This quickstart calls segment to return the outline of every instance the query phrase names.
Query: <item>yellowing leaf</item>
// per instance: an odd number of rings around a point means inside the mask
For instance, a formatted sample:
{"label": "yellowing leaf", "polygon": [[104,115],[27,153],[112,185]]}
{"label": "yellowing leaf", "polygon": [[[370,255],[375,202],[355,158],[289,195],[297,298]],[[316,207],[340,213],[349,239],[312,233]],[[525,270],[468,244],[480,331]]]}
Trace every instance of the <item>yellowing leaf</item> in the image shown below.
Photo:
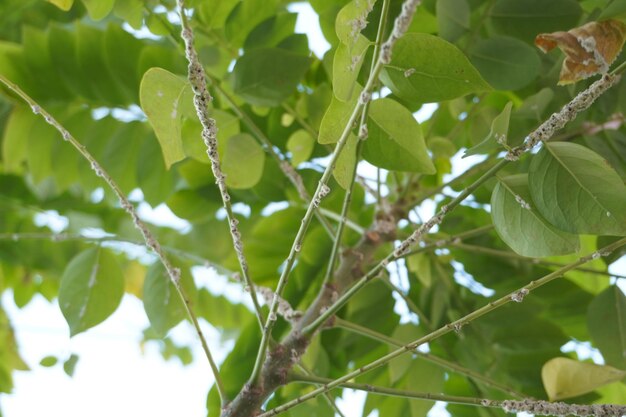
{"label": "yellowing leaf", "polygon": [[557,46],[565,53],[566,57],[563,63],[558,84],[560,85],[571,84],[599,73],[606,73],[621,50],[626,36],[626,25],[620,21],[612,19],[600,22],[592,22],[565,32],[561,31],[552,33],[539,34],[535,40],[535,44],[544,52],[549,52]]}
{"label": "yellowing leaf", "polygon": [[546,391],[551,401],[575,397],[592,391],[601,386],[618,381],[626,376],[626,372],[609,366],[597,365],[592,363],[580,362],[571,359],[558,357],[560,358],[554,358],[545,363],[542,369],[542,380]]}
{"label": "yellowing leaf", "polygon": [[71,8],[74,2],[74,0],[46,0],[49,2],[53,4],[59,8],[65,11],[69,11]]}
{"label": "yellowing leaf", "polygon": [[146,272],[146,267],[140,263],[136,261],[132,261],[124,268],[125,288],[125,292],[131,294],[135,295],[137,298],[141,298],[143,285]]}

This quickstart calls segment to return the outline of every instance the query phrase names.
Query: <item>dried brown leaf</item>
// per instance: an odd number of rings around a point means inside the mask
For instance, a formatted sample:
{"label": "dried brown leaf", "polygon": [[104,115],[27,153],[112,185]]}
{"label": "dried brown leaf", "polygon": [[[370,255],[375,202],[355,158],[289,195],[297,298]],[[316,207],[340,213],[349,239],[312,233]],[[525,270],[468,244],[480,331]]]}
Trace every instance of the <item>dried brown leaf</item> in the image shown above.
{"label": "dried brown leaf", "polygon": [[549,52],[557,46],[565,53],[566,57],[563,63],[558,84],[560,85],[571,84],[599,73],[606,73],[621,50],[626,36],[626,25],[620,21],[612,19],[600,22],[591,22],[566,32],[562,31],[538,35],[535,40],[535,45],[545,52]]}

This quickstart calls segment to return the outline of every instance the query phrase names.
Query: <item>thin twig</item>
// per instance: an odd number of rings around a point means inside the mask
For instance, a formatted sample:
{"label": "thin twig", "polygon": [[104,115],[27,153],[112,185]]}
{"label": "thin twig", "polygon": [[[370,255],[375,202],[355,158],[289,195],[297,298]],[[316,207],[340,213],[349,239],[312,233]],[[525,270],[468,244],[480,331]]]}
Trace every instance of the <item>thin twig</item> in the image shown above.
{"label": "thin twig", "polygon": [[283,102],[282,106],[303,128],[306,131],[315,139],[318,137],[319,132],[315,129],[305,120],[298,114],[298,112],[287,103]]}
{"label": "thin twig", "polygon": [[413,234],[403,241],[397,249],[388,255],[375,266],[365,275],[359,279],[356,283],[340,296],[334,304],[330,306],[314,321],[302,330],[302,334],[312,334],[332,316],[353,296],[370,281],[379,275],[387,266],[392,261],[404,255],[407,250],[413,245],[419,242],[426,233],[433,227],[441,223],[446,213],[458,205],[476,189],[493,176],[500,169],[509,162],[503,159],[477,180],[446,206],[442,207],[441,211],[434,216],[428,221],[420,226]]}
{"label": "thin twig", "polygon": [[[444,245],[445,246],[475,253],[485,254],[485,255],[518,260],[538,265],[561,267],[567,265],[562,263],[550,261],[539,258],[531,258],[516,254],[516,253],[478,246],[460,243],[461,242],[451,242]],[[580,267],[575,270],[598,275],[603,275],[616,278],[626,278],[626,275],[614,274],[608,271],[602,271],[597,269],[582,267]]]}
{"label": "thin twig", "polygon": [[[416,399],[438,401],[442,401],[450,403],[479,406],[483,406],[482,399],[478,398],[454,396],[442,394],[420,392],[408,390],[404,390],[384,387],[368,384],[364,384],[349,382],[344,382],[338,387],[352,389],[377,394],[404,398],[409,399]],[[333,381],[332,379],[309,376],[311,375],[291,374],[291,381],[313,384],[323,386]],[[259,417],[268,417],[277,415],[274,411],[276,408],[260,415]]]}
{"label": "thin twig", "polygon": [[[480,382],[487,386],[491,387],[518,398],[525,398],[523,394],[512,389],[477,372],[434,355],[415,350],[413,353],[432,363],[436,364],[442,367]],[[373,330],[336,317],[335,326],[345,329],[377,341],[388,344],[395,347],[402,347],[404,344],[398,340],[387,336]]]}
{"label": "thin twig", "polygon": [[181,275],[180,270],[172,265],[160,244],[137,214],[135,207],[131,204],[118,185],[109,174],[91,154],[86,147],[76,140],[68,130],[59,123],[56,119],[16,85],[0,74],[0,82],[19,96],[29,105],[35,114],[39,114],[60,133],[63,139],[68,142],[87,160],[95,174],[103,179],[119,200],[121,206],[131,217],[134,225],[140,232],[147,247],[155,253],[164,267],[169,277],[183,302],[187,313],[198,335],[203,349],[212,370],[220,396],[226,402],[226,395],[216,362],[214,360],[197,318],[193,310],[189,299],[180,281]]}
{"label": "thin twig", "polygon": [[[207,76],[211,82],[213,87],[223,96],[236,114],[250,130],[257,139],[277,164],[283,173],[295,187],[301,200],[308,204],[311,202],[311,197],[306,189],[302,178],[297,171],[289,162],[285,156],[281,154],[266,135],[228,93],[217,81],[207,74]],[[319,209],[315,211],[315,215],[329,235],[333,237],[335,232],[329,222],[320,214]]]}
{"label": "thin twig", "polygon": [[494,229],[494,225],[486,225],[473,229],[442,239],[435,241],[411,250],[402,255],[402,257],[407,257],[412,255],[429,251],[448,246],[455,243],[459,243],[466,239],[481,235],[486,233]]}
{"label": "thin twig", "polygon": [[[281,170],[294,186],[302,200],[308,204],[310,199],[302,178],[296,170],[289,164],[284,155],[273,145],[269,139],[250,117],[241,108],[225,89],[223,89],[217,79],[205,71],[205,77],[209,80],[211,84],[228,103],[236,114],[250,130],[253,135],[276,162]],[[316,212],[316,216],[331,238],[335,234],[331,226],[323,217]],[[177,34],[173,32],[171,25],[167,24],[168,32],[168,38],[176,47],[180,46],[177,40]],[[156,18],[162,20],[163,17],[146,8],[149,13]],[[200,31],[205,33],[214,35],[212,31],[209,32],[205,31],[200,27]],[[222,39],[216,36],[216,40]],[[234,56],[236,58],[238,54],[236,52]],[[226,46],[222,45],[223,49]]]}
{"label": "thin twig", "polygon": [[[319,212],[324,216],[332,220],[339,222],[342,218],[341,214],[335,212],[323,207],[319,207]],[[346,218],[344,222],[347,227],[348,227],[360,235],[362,235],[366,232],[366,228],[363,227],[348,218]],[[295,207],[305,208],[307,206],[299,205]]]}
{"label": "thin twig", "polygon": [[443,192],[445,188],[453,186],[474,175],[482,173],[494,165],[494,160],[489,158],[471,167],[459,175],[453,178],[447,182],[431,189],[428,189],[421,193],[419,193],[415,200],[414,204],[419,204],[423,201]]}
{"label": "thin twig", "polygon": [[510,302],[522,302],[525,296],[537,288],[563,276],[567,272],[581,265],[604,256],[608,256],[615,250],[626,244],[626,238],[622,238],[564,267],[526,285],[472,312],[457,320],[445,325],[434,331],[406,345],[339,378],[324,384],[323,386],[262,414],[257,417],[268,417],[276,415],[320,394],[343,384],[363,374],[386,364],[392,360],[408,352],[412,352],[420,346],[433,341],[450,332],[460,332],[464,326]]}
{"label": "thin twig", "polygon": [[245,257],[242,238],[238,226],[238,221],[232,210],[231,199],[226,186],[225,176],[222,171],[217,148],[217,128],[214,120],[209,116],[208,105],[213,100],[207,88],[205,71],[198,59],[197,53],[193,44],[194,39],[193,34],[185,13],[184,0],[178,0],[177,3],[180,16],[182,29],[181,36],[185,44],[185,51],[188,62],[188,78],[194,93],[194,104],[197,114],[202,125],[202,138],[207,148],[207,153],[211,162],[212,171],[219,189],[223,204],[225,210],[234,247],[243,277],[245,288],[249,292],[260,327],[262,328],[265,318],[256,294],[255,286],[249,274],[249,267]]}
{"label": "thin twig", "polygon": [[[349,289],[337,299],[335,303],[327,308],[317,319],[302,330],[302,334],[309,335],[318,329],[346,303],[349,299],[374,278],[391,262],[398,258],[403,256],[415,245],[422,241],[425,235],[436,225],[440,225],[447,214],[458,206],[479,187],[491,178],[500,170],[512,161],[516,161],[523,153],[531,150],[535,145],[548,139],[558,130],[564,127],[567,123],[575,118],[577,114],[587,109],[604,92],[617,83],[620,76],[606,73],[603,77],[581,92],[558,112],[553,114],[550,118],[531,133],[524,144],[509,151],[504,159],[502,159],[447,204],[442,206],[438,212],[418,228],[407,238],[400,243],[394,252],[390,253]],[[626,63],[619,67],[614,72],[626,69]]]}
{"label": "thin twig", "polygon": [[[335,413],[339,415],[341,417],[346,417],[343,413],[339,408],[335,402],[335,400],[330,392],[328,392],[324,395],[330,407],[334,409]],[[302,364],[295,365],[304,375],[315,378],[316,376]]]}
{"label": "thin twig", "polygon": [[[443,394],[420,392],[396,389],[364,384],[346,382],[341,384],[341,387],[364,391],[375,394],[412,399],[426,400],[473,406],[497,408],[508,413],[515,413],[524,412],[529,414],[551,416],[559,416],[574,415],[584,417],[597,417],[620,416],[626,415],[626,406],[614,404],[594,404],[590,405],[580,404],[571,404],[560,402],[552,402],[531,399],[515,400],[492,400],[473,397],[455,396]],[[330,383],[332,379],[293,374],[290,379],[294,382],[307,383],[324,386]],[[276,415],[272,410],[257,417],[268,417]]]}
{"label": "thin twig", "polygon": [[381,281],[386,285],[393,291],[401,297],[406,304],[409,310],[417,315],[419,320],[420,324],[423,324],[426,328],[430,329],[431,325],[430,321],[424,312],[411,300],[409,296],[404,293],[404,291],[393,283],[390,279],[389,274],[385,274],[381,277]]}
{"label": "thin twig", "polygon": [[[341,246],[342,233],[348,217],[348,212],[351,204],[357,168],[364,142],[367,138],[368,134],[367,129],[367,119],[369,107],[369,102],[366,102],[362,110],[359,131],[355,153],[355,161],[347,187],[342,207],[341,215],[335,236],[324,281],[322,285],[324,285],[331,281],[335,270],[335,266]],[[388,14],[390,0],[384,0],[383,2],[373,54],[374,57],[378,55],[385,29],[385,24]],[[375,62],[373,59],[370,71],[374,70]]]}
{"label": "thin twig", "polygon": [[[303,218],[284,266],[275,293],[281,297],[296,259],[297,255],[301,248],[314,211],[320,204],[322,199],[330,193],[330,189],[327,184],[333,171],[334,166],[350,135],[352,128],[365,104],[370,100],[372,91],[377,81],[378,76],[384,65],[390,63],[393,46],[408,29],[420,0],[406,0],[403,4],[401,13],[396,20],[391,34],[388,39],[381,47],[381,51],[367,81],[338,141],[325,170],[319,182],[310,204]],[[270,309],[270,313],[263,332],[261,343],[250,380],[253,385],[257,383],[260,377],[262,367],[266,354],[271,334],[276,318],[278,297],[275,297]]]}
{"label": "thin twig", "polygon": [[[50,233],[27,232],[23,233],[0,233],[0,240],[7,240],[16,242],[26,240],[38,240],[58,242],[79,241],[86,243],[101,244],[105,242],[136,245],[137,246],[145,246],[145,242],[126,238],[117,235],[113,235],[98,237],[90,237],[79,234],[67,233]],[[212,268],[221,274],[231,277],[234,275],[234,271],[229,270],[223,266],[198,255],[176,248],[165,245],[160,245],[163,250],[177,257],[186,259],[194,262],[207,268]]]}

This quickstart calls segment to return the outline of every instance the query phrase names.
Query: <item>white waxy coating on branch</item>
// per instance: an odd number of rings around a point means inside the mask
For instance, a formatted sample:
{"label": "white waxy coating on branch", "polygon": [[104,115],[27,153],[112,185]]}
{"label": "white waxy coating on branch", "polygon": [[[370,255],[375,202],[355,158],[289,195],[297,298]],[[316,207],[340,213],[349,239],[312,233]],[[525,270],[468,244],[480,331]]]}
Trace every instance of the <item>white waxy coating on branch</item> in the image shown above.
{"label": "white waxy coating on branch", "polygon": [[505,157],[506,160],[515,161],[525,152],[531,149],[539,143],[548,140],[553,136],[555,132],[561,129],[569,122],[575,119],[578,114],[591,106],[599,96],[619,81],[620,75],[604,74],[600,79],[595,82],[589,87],[581,92],[558,112],[552,114],[549,119],[544,122],[527,137],[524,144],[509,151]]}
{"label": "white waxy coating on branch", "polygon": [[229,223],[229,228],[233,244],[246,286],[250,288],[250,294],[259,323],[263,326],[264,318],[254,289],[254,285],[248,274],[248,266],[244,251],[244,247],[240,232],[237,226],[238,222],[234,215],[230,204],[231,198],[226,186],[225,175],[222,170],[218,152],[217,133],[217,128],[215,120],[209,116],[208,105],[213,99],[207,88],[206,75],[193,44],[194,36],[185,15],[183,1],[179,0],[178,3],[182,26],[181,36],[185,44],[185,53],[188,63],[188,77],[194,96],[193,100],[197,115],[202,125],[202,131],[201,136],[206,146],[212,169],[227,215]]}

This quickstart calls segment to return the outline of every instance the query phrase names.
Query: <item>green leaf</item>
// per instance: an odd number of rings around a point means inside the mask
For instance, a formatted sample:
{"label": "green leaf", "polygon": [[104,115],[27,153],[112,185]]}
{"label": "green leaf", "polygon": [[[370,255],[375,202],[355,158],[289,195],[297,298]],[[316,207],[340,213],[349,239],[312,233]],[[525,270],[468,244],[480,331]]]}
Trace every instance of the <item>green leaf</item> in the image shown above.
{"label": "green leaf", "polygon": [[596,296],[589,306],[587,317],[587,326],[592,339],[594,343],[600,350],[607,363],[622,369],[626,369],[626,297],[618,286],[614,285]]}
{"label": "green leaf", "polygon": [[143,76],[140,87],[140,100],[141,106],[155,132],[161,146],[167,170],[172,164],[185,158],[181,136],[181,115],[182,99],[187,96],[183,93],[189,88],[185,80],[161,68],[151,68]]}
{"label": "green leaf", "polygon": [[48,37],[47,33],[29,26],[25,26],[22,33],[23,41],[23,57],[29,73],[30,72],[38,75],[31,79],[33,83],[29,83],[32,88],[36,88],[37,92],[37,97],[53,97],[59,99],[67,99],[69,94],[68,90],[64,82],[60,80],[53,66],[50,55],[48,51]]}
{"label": "green leaf", "polygon": [[359,35],[353,45],[348,46],[344,44],[340,44],[335,52],[333,63],[333,91],[336,98],[344,102],[349,102],[362,90],[356,81],[363,63],[366,52],[371,43],[364,36]]}
{"label": "green leaf", "polygon": [[597,20],[604,20],[612,18],[623,18],[626,14],[626,0],[612,0],[603,10]]}
{"label": "green leaf", "polygon": [[207,29],[211,29],[222,28],[233,8],[237,6],[240,3],[229,0],[212,0],[205,2],[197,2],[196,4],[199,15],[201,19],[206,25]]}
{"label": "green leaf", "polygon": [[[194,222],[200,222],[213,217],[217,209],[222,206],[219,192],[215,186],[208,186],[198,190],[182,189],[175,192],[166,200],[166,203],[173,213],[182,218]],[[211,169],[206,166],[207,171]]]}
{"label": "green leaf", "polygon": [[448,41],[453,42],[463,35],[470,28],[470,8],[467,0],[438,0],[436,6],[436,13],[440,36]]}
{"label": "green leaf", "polygon": [[72,377],[74,373],[77,363],[79,359],[79,356],[75,354],[71,354],[71,355],[63,364],[63,369],[66,374],[70,377]]}
{"label": "green leaf", "polygon": [[[13,370],[30,370],[20,356],[13,328],[4,310],[0,307],[0,393],[11,393],[13,386],[13,380],[11,374]],[[2,275],[2,269],[0,269],[0,275]]]}
{"label": "green leaf", "polygon": [[478,154],[486,154],[507,144],[509,126],[512,104],[513,103],[509,101],[505,106],[501,113],[493,119],[490,132],[488,136],[483,141],[469,149],[464,153],[463,157]]}
{"label": "green leaf", "polygon": [[170,33],[171,24],[169,22],[166,13],[162,12],[154,12],[146,15],[145,22],[146,26],[152,34],[165,37]]}
{"label": "green leaf", "polygon": [[136,103],[138,98],[137,94],[140,83],[138,71],[138,67],[139,57],[143,46],[142,42],[120,27],[112,25],[109,25],[104,35],[103,52],[112,75],[113,80],[119,85],[129,102]]}
{"label": "green leaf", "polygon": [[265,161],[265,154],[263,149],[259,143],[248,133],[240,133],[229,138],[226,144],[222,157],[222,166],[223,170],[226,175],[226,183],[230,188],[239,189],[251,188],[259,182],[263,173],[263,169]]}
{"label": "green leaf", "polygon": [[144,5],[142,0],[125,0],[123,1],[116,1],[114,8],[114,14],[124,20],[134,29],[139,30],[143,23],[143,17]]}
{"label": "green leaf", "polygon": [[336,33],[341,43],[350,46],[357,42],[360,33],[368,23],[367,18],[373,7],[376,1],[377,0],[360,1],[362,0],[352,0],[345,5],[336,15],[335,28]]}
{"label": "green leaf", "polygon": [[308,57],[284,49],[274,48],[260,48],[248,51],[238,59],[233,69],[231,81],[234,92],[251,104],[262,106],[278,106],[295,91],[298,84],[308,69],[312,60]]}
{"label": "green leaf", "polygon": [[562,255],[576,252],[579,248],[579,240],[578,236],[557,229],[545,220],[533,205],[528,188],[528,178],[526,174],[517,175],[500,178],[493,192],[491,200],[493,222],[497,232],[504,241],[508,245],[518,254],[530,257],[540,257]]}
{"label": "green leaf", "polygon": [[37,149],[37,152],[26,152],[26,158],[29,171],[32,175],[33,183],[39,184],[53,173],[52,160],[51,156],[53,153],[52,151],[57,143],[62,140],[58,132],[51,126],[38,116],[33,122],[28,134],[27,140],[27,149]]}
{"label": "green leaf", "polygon": [[4,171],[18,173],[24,170],[22,166],[28,155],[29,134],[34,124],[37,123],[37,116],[32,113],[31,109],[25,106],[16,106],[9,117],[6,123],[2,143],[2,156]]}
{"label": "green leaf", "polygon": [[425,145],[420,126],[409,110],[394,100],[385,98],[371,102],[368,124],[368,137],[363,148],[363,155],[366,160],[376,166],[390,170],[416,172],[431,174],[436,172]]}
{"label": "green leaf", "polygon": [[76,32],[74,36],[76,48],[76,58],[78,63],[79,69],[88,82],[91,84],[96,95],[100,100],[108,104],[125,103],[125,97],[119,86],[114,81],[106,60],[106,56],[102,52],[104,37],[104,32],[96,28],[81,23],[77,25]]}
{"label": "green leaf", "polygon": [[198,293],[197,314],[207,320],[212,326],[232,332],[236,332],[241,330],[244,324],[252,318],[251,311],[242,304],[235,304],[230,300],[223,296],[218,296],[211,294],[207,289],[201,289]]}
{"label": "green leaf", "polygon": [[49,2],[53,4],[62,10],[66,11],[70,10],[74,2],[74,0],[46,0]]}
{"label": "green leaf", "polygon": [[91,100],[100,100],[99,96],[96,92],[97,84],[102,83],[104,80],[100,78],[94,79],[87,76],[86,72],[82,69],[78,59],[77,31],[72,31],[67,28],[63,28],[57,25],[54,25],[49,28],[48,35],[48,47],[51,60],[60,78],[70,89],[75,94]]}
{"label": "green leaf", "polygon": [[469,56],[470,60],[488,83],[498,90],[517,90],[529,84],[539,75],[541,67],[541,61],[535,49],[527,44],[515,38],[500,36],[480,40],[470,49]]}
{"label": "green leaf", "polygon": [[[414,360],[411,364],[409,371],[406,376],[404,382],[406,389],[424,392],[440,392],[443,388],[446,376],[445,373],[441,367],[426,361]],[[426,416],[431,409],[435,405],[435,401],[414,400],[409,400],[409,405],[411,413],[411,417],[419,417]],[[425,379],[424,375],[429,375]]]}
{"label": "green leaf", "polygon": [[532,198],[539,211],[548,221],[559,229],[577,234],[626,235],[626,186],[618,175],[603,158],[594,152],[580,145],[567,142],[544,143],[544,148],[532,159],[529,170],[529,184]]}
{"label": "green leaf", "polygon": [[354,95],[352,100],[349,102],[342,102],[333,96],[329,105],[322,119],[319,130],[318,141],[321,144],[333,144],[337,142],[341,136],[347,125],[351,115],[356,105],[357,99],[357,95]]}
{"label": "green leaf", "polygon": [[457,98],[472,93],[482,92],[491,90],[491,88],[469,61],[457,47],[442,39],[432,35],[421,33],[408,33],[399,39],[394,48],[391,64],[383,68],[380,75],[382,81],[394,94],[410,103],[422,103],[435,102]]}
{"label": "green leaf", "polygon": [[626,374],[626,372],[609,366],[599,365],[585,362],[581,362],[566,358],[561,357],[554,358],[545,363],[542,369],[542,382],[550,400],[553,401],[574,397],[591,392],[597,388],[607,384],[621,380]]}
{"label": "green leaf", "polygon": [[[225,23],[225,39],[233,46],[237,47],[241,46],[248,35],[258,24],[276,13],[278,0],[254,0],[235,2],[229,0],[225,3],[238,3],[229,14]],[[213,7],[207,12],[213,15]],[[213,0],[210,6],[214,6]],[[223,6],[218,5],[220,9]]]}
{"label": "green leaf", "polygon": [[54,356],[46,356],[40,360],[40,365],[44,367],[51,367],[57,364],[58,360],[58,358]]}
{"label": "green leaf", "polygon": [[174,172],[166,170],[165,164],[162,155],[162,151],[157,139],[153,133],[149,132],[148,136],[144,141],[139,151],[140,156],[137,160],[136,171],[137,184],[142,190],[146,202],[155,207],[165,200],[174,188]]}
{"label": "green leaf", "polygon": [[[626,245],[616,249],[610,254],[606,256],[602,256],[602,261],[608,266],[615,262],[619,260],[626,255]],[[597,236],[597,242],[596,247],[601,248],[609,245],[615,242],[620,239],[620,237],[614,236]]]}
{"label": "green leaf", "polygon": [[185,308],[177,291],[163,265],[157,262],[148,269],[145,279],[143,289],[143,300],[144,308],[150,322],[150,326],[160,337],[164,337],[168,331],[185,318]]}
{"label": "green leaf", "polygon": [[300,129],[291,134],[287,142],[287,150],[292,154],[291,161],[292,165],[297,166],[301,163],[307,161],[313,151],[315,144],[315,140],[307,131]]}
{"label": "green leaf", "polygon": [[626,135],[619,130],[617,131],[605,131],[600,134],[589,136],[584,136],[584,145],[596,152],[608,161],[624,181],[626,181]]}
{"label": "green leaf", "polygon": [[431,286],[433,278],[432,273],[430,258],[429,254],[423,253],[419,253],[411,255],[407,259],[407,268],[416,275],[417,279],[427,288]]}
{"label": "green leaf", "polygon": [[107,16],[111,11],[115,3],[115,0],[82,0],[83,4],[84,4],[91,19],[96,20],[94,21],[100,20]]}
{"label": "green leaf", "polygon": [[532,42],[537,34],[554,32],[561,30],[568,30],[576,26],[583,11],[576,0],[551,0],[547,2],[543,0],[526,0],[522,2],[515,0],[499,0],[495,4],[489,15],[494,28],[500,33],[509,36],[513,36],[528,42]]}
{"label": "green leaf", "polygon": [[[202,126],[196,117],[184,119],[182,127],[182,135],[183,147],[186,155],[198,161],[208,164],[211,164],[207,153],[207,147],[202,138]],[[217,136],[218,146],[218,150],[221,152],[230,137],[240,133],[240,119],[229,112],[215,109],[210,116],[215,120],[216,126],[218,126]]]}
{"label": "green leaf", "polygon": [[[390,382],[393,388],[406,389],[421,392],[441,392],[445,379],[445,373],[441,367],[416,357],[403,356],[389,364],[389,369],[388,373]],[[408,403],[408,410],[397,414],[399,416],[406,416],[410,414],[413,417],[425,416],[435,403],[432,401],[427,401],[402,399]],[[409,325],[400,325],[395,328],[392,338],[407,343],[423,336],[423,331]],[[389,399],[386,405],[392,410],[396,411],[400,408],[399,399]],[[424,378],[423,375],[428,375],[428,378]],[[390,351],[395,349],[389,347]]]}
{"label": "green leaf", "polygon": [[100,323],[110,316],[117,308],[121,301],[124,291],[124,284],[123,273],[112,253],[108,249],[98,248],[92,248],[84,251],[73,258],[65,269],[62,276],[59,291],[59,306],[70,328],[70,335],[73,336],[86,330]]}
{"label": "green leaf", "polygon": [[266,47],[275,47],[286,38],[295,33],[295,27],[298,15],[295,13],[288,13],[280,12],[262,22],[253,29],[248,36],[244,44],[244,49],[250,49]]}
{"label": "green leaf", "polygon": [[349,188],[354,172],[355,165],[357,164],[356,149],[357,142],[359,139],[354,135],[351,132],[342,151],[337,159],[333,173],[334,178],[342,188],[346,190]]}

